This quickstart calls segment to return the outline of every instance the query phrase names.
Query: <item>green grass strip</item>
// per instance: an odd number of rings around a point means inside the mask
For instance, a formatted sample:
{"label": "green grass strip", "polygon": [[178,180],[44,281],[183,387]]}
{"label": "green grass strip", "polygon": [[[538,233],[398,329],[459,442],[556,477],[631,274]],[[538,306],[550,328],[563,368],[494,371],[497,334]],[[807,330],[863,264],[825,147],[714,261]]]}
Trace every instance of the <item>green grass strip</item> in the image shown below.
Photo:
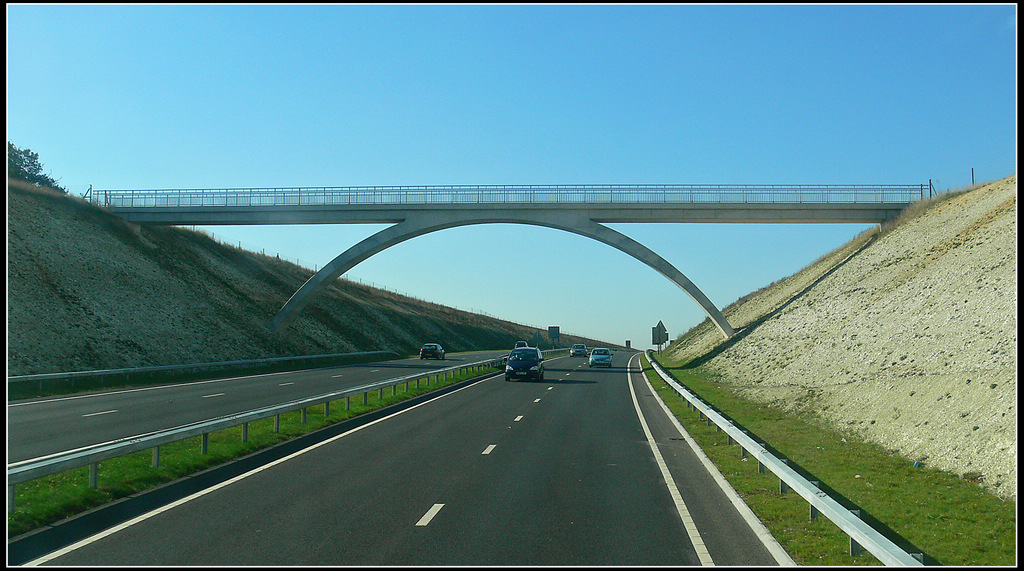
{"label": "green grass strip", "polygon": [[[795,415],[742,398],[721,383],[715,382],[699,368],[690,368],[658,359],[660,365],[685,387],[783,457],[808,479],[819,480],[835,499],[859,506],[865,519],[878,521],[925,553],[927,565],[964,565],[1007,566],[1016,564],[1016,503],[991,495],[975,483],[937,469],[918,467],[898,453],[829,428],[820,417]],[[849,554],[849,537],[822,515],[810,522],[808,503],[795,492],[779,493],[779,478],[770,472],[758,473],[756,458],[743,459],[739,445],[729,445],[726,435],[704,421],[643,359],[644,371],[653,387],[720,471],[795,561],[801,565],[881,565],[866,549],[856,558]]]}
{"label": "green grass strip", "polygon": [[323,404],[306,408],[305,423],[300,410],[280,415],[279,432],[274,432],[274,417],[248,423],[247,442],[242,441],[242,425],[209,433],[207,454],[201,454],[201,437],[194,437],[160,447],[159,467],[152,467],[153,450],[142,451],[102,462],[99,466],[97,488],[89,487],[89,467],[83,467],[18,484],[16,488],[15,508],[8,512],[8,539],[91,509],[253,453],[257,451],[325,427],[458,382],[488,374],[483,368],[446,378],[444,374],[430,374],[406,384],[395,385],[395,395],[391,387],[367,392],[367,403],[363,405],[363,393],[330,402],[330,415],[325,417]]}

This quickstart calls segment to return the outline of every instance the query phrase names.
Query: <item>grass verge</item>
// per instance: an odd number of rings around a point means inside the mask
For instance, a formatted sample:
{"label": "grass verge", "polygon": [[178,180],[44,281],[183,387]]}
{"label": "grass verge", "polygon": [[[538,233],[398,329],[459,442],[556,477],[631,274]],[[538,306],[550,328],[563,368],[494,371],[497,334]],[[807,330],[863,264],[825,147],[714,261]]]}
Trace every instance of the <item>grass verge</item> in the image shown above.
{"label": "grass verge", "polygon": [[[861,517],[909,551],[924,552],[926,565],[1016,565],[1016,503],[993,496],[975,483],[936,469],[917,467],[894,452],[831,429],[818,417],[799,417],[741,398],[724,385],[710,380],[700,369],[659,360],[659,364],[679,382],[760,441],[778,457],[788,459],[789,465],[809,479],[820,481],[824,490],[847,507],[861,509]],[[867,550],[853,558],[849,553],[849,537],[822,515],[810,522],[809,504],[795,492],[779,493],[779,478],[770,473],[759,474],[755,458],[742,459],[739,446],[728,444],[726,436],[707,424],[643,359],[644,372],[660,396],[725,477],[796,562],[801,565],[881,565]]]}
{"label": "grass verge", "polygon": [[8,511],[8,539],[97,507],[250,454],[273,445],[440,388],[491,372],[468,372],[445,379],[443,375],[425,375],[426,382],[413,381],[407,385],[395,385],[395,391],[385,387],[382,394],[376,390],[366,393],[366,405],[361,394],[348,399],[342,398],[329,403],[330,415],[325,415],[325,406],[321,404],[306,409],[280,415],[279,429],[274,431],[274,418],[248,423],[247,438],[243,443],[242,425],[209,433],[207,454],[201,454],[201,437],[190,438],[160,447],[158,467],[153,467],[153,450],[143,451],[102,462],[99,469],[97,488],[89,487],[89,467],[78,468],[16,485],[15,508]]}

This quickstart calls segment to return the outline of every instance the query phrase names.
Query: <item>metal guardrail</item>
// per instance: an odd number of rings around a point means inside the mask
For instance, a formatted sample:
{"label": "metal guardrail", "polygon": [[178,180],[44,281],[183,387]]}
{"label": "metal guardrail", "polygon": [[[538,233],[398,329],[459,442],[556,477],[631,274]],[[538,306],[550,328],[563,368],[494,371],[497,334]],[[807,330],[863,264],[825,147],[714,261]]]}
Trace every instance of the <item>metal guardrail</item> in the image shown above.
{"label": "metal guardrail", "polygon": [[198,436],[203,436],[202,448],[205,453],[208,433],[243,425],[243,441],[247,434],[248,423],[297,411],[321,404],[325,404],[325,416],[329,416],[329,402],[363,393],[365,402],[367,393],[373,390],[382,392],[384,388],[425,378],[436,377],[459,371],[475,370],[487,366],[500,365],[505,359],[501,357],[427,372],[420,372],[398,378],[393,378],[288,402],[282,404],[142,435],[133,436],[114,441],[9,464],[7,468],[8,496],[8,511],[14,508],[15,484],[81,467],[90,466],[90,487],[96,487],[99,462],[148,449],[154,450],[154,466],[159,462],[159,446]]}
{"label": "metal guardrail", "polygon": [[792,489],[810,503],[812,517],[819,513],[826,516],[850,537],[851,553],[856,554],[862,546],[886,565],[918,566],[923,565],[923,554],[909,554],[823,491],[788,466],[785,461],[774,456],[766,448],[713,409],[669,375],[651,356],[648,349],[648,360],[659,376],[706,418],[713,423],[759,462],[759,469],[766,467],[779,477],[781,490]]}
{"label": "metal guardrail", "polygon": [[91,189],[86,198],[94,203],[112,207],[134,208],[329,206],[360,205],[499,204],[617,204],[640,203],[749,204],[871,204],[908,203],[924,198],[931,189],[930,183],[913,185],[569,185],[480,185],[390,186],[182,189]]}

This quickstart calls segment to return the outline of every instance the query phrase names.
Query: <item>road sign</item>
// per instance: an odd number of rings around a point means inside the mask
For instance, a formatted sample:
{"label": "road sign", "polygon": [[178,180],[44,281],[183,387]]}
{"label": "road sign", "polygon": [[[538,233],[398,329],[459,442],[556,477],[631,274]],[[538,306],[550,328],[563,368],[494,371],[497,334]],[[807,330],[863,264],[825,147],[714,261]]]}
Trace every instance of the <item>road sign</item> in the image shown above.
{"label": "road sign", "polygon": [[652,344],[659,345],[668,341],[668,336],[667,331],[662,321],[659,321],[658,325],[652,328]]}

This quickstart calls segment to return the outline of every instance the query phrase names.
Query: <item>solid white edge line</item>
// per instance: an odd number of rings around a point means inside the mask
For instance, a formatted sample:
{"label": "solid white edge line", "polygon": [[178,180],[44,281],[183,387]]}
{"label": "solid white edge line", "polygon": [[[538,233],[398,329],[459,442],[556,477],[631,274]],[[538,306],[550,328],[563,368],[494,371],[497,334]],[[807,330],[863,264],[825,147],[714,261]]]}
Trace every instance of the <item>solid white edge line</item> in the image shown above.
{"label": "solid white edge line", "polygon": [[[431,399],[357,427],[262,466],[186,497],[136,517],[130,520],[81,540],[73,544],[23,564],[23,566],[37,566],[92,543],[152,517],[212,492],[242,480],[250,476],[333,442],[358,431],[398,415],[415,409],[432,402],[437,399]],[[458,389],[436,398],[444,398],[477,385],[478,382]]]}
{"label": "solid white edge line", "polygon": [[704,465],[706,469],[739,512],[755,534],[780,566],[796,566],[798,565],[778,542],[762,522],[738,494],[686,430],[660,397],[645,375],[641,375],[659,404],[678,431]]}
{"label": "solid white edge line", "polygon": [[637,399],[632,380],[632,368],[627,369],[627,382],[635,409],[643,429],[677,510],[697,555],[702,566],[711,566],[715,565],[707,549],[667,466],[661,454],[657,444],[647,424]]}

